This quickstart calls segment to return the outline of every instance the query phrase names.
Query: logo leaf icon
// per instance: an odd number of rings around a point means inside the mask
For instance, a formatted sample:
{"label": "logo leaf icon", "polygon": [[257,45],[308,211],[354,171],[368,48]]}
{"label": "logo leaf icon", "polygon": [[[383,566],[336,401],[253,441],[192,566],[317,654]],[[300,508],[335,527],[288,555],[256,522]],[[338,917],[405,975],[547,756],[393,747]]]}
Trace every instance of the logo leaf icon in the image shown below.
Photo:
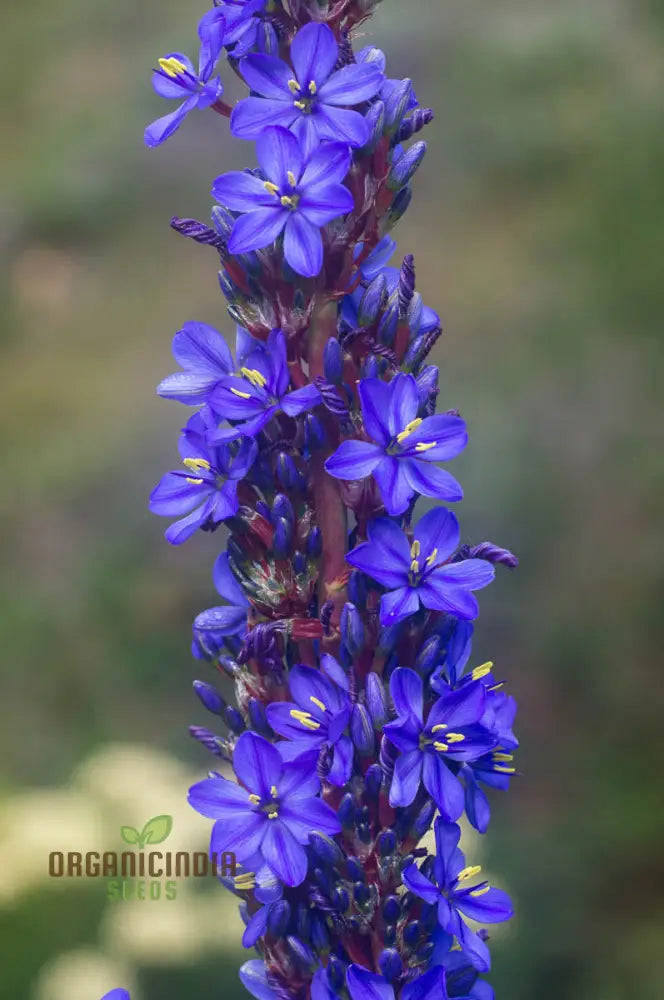
{"label": "logo leaf icon", "polygon": [[122,840],[129,844],[138,844],[140,841],[140,832],[131,826],[122,826],[120,832]]}
{"label": "logo leaf icon", "polygon": [[157,844],[166,840],[170,833],[173,825],[172,816],[164,814],[151,818],[145,825],[140,835],[140,842],[141,846],[148,844]]}

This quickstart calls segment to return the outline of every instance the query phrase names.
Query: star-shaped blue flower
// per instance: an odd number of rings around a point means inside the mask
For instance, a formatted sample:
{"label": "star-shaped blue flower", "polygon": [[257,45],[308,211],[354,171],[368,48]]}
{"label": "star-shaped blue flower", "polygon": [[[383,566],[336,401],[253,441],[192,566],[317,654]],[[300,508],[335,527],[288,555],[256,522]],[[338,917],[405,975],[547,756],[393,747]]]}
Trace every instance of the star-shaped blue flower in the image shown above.
{"label": "star-shaped blue flower", "polygon": [[227,552],[223,552],[218,556],[213,569],[213,581],[218,592],[227,604],[210,608],[198,614],[193,623],[193,637],[192,651],[195,657],[216,657],[222,650],[227,637],[243,637],[247,628],[247,615],[249,603],[241,587],[230,569]]}
{"label": "star-shaped blue flower", "polygon": [[430,463],[452,459],[463,450],[467,442],[465,422],[457,416],[439,415],[422,418],[417,416],[420,405],[417,383],[412,375],[398,374],[388,383],[376,378],[368,378],[361,381],[358,388],[365,431],[373,441],[345,440],[325,464],[326,469],[335,479],[358,480],[370,475],[376,480],[387,512],[391,515],[399,515],[405,511],[415,493],[450,502],[462,500],[463,492],[461,486],[447,471],[438,468]]}
{"label": "star-shaped blue flower", "polygon": [[246,476],[256,457],[258,445],[247,437],[235,442],[212,445],[206,440],[204,419],[197,413],[189,421],[180,438],[179,449],[185,469],[168,472],[151,492],[149,505],[152,512],[164,516],[184,516],[169,526],[165,533],[166,539],[173,544],[182,544],[201,526],[213,527],[236,512],[238,507],[237,493],[238,482]]}
{"label": "star-shaped blue flower", "polygon": [[[395,1000],[396,995],[394,986],[384,977],[357,964],[351,964],[346,971],[346,985],[350,1000]],[[445,982],[445,970],[440,966],[435,966],[422,974],[405,982],[399,992],[400,1000],[448,1000]],[[339,1000],[340,994],[331,986],[326,968],[319,968],[314,975],[311,988],[311,1000]]]}
{"label": "star-shaped blue flower", "polygon": [[162,397],[176,400],[189,405],[197,405],[205,403],[208,395],[221,379],[233,373],[234,367],[231,352],[222,334],[207,324],[193,321],[185,323],[173,338],[172,349],[173,356],[184,370],[172,374],[163,379],[156,390]]}
{"label": "star-shaped blue flower", "polygon": [[316,775],[307,764],[284,763],[275,746],[254,732],[245,732],[238,739],[233,756],[233,767],[240,785],[221,777],[209,778],[191,787],[188,801],[200,814],[216,820],[212,833],[211,852],[233,851],[241,863],[259,860],[265,863],[284,884],[292,886],[300,885],[307,874],[307,856],[305,848],[312,830],[332,836],[340,831],[341,825],[336,813],[319,796],[320,784]]}
{"label": "star-shaped blue flower", "polygon": [[341,182],[348,172],[350,164],[350,153],[347,144],[327,143],[319,147],[306,157],[297,138],[284,128],[264,128],[255,145],[262,176],[242,171],[233,171],[218,177],[213,184],[212,193],[217,200],[235,212],[243,213],[235,221],[228,243],[229,252],[236,254],[269,246],[283,233],[283,248],[286,261],[299,274],[305,277],[315,277],[321,270],[323,259],[321,228],[334,219],[351,211],[354,205],[351,193]]}
{"label": "star-shaped blue flower", "polygon": [[173,112],[154,121],[145,129],[144,139],[147,146],[154,147],[161,144],[177,130],[189,112],[195,108],[206,108],[215,103],[223,92],[223,86],[218,76],[213,78],[212,74],[224,43],[225,21],[223,13],[218,7],[202,17],[198,27],[200,44],[198,73],[186,55],[174,52],[158,60],[159,68],[153,71],[153,88],[159,96],[169,99],[178,99],[183,102]]}
{"label": "star-shaped blue flower", "polygon": [[414,539],[411,544],[401,528],[389,518],[380,518],[368,523],[369,541],[360,544],[347,555],[347,561],[389,590],[381,597],[380,610],[381,625],[392,625],[417,612],[421,602],[428,609],[446,612],[463,619],[474,620],[479,613],[479,606],[471,591],[486,587],[494,578],[494,568],[482,559],[469,559],[453,563],[447,562],[459,544],[459,524],[453,513],[437,507],[423,516],[413,530]]}
{"label": "star-shaped blue flower", "polygon": [[231,50],[234,58],[238,59],[259,45],[261,21],[267,4],[267,0],[224,0],[221,9],[226,21],[226,31],[224,39],[224,45]]}
{"label": "star-shaped blue flower", "polygon": [[[321,671],[305,665],[296,665],[289,672],[288,681],[292,702],[275,702],[267,706],[267,719],[273,730],[286,739],[277,745],[284,760],[294,760],[326,746],[333,750],[333,761],[327,778],[332,784],[343,786],[350,780],[353,758],[353,745],[347,730],[351,715],[352,707],[348,691],[349,683],[348,678],[331,656],[324,654],[321,660]],[[328,665],[332,667],[335,679],[343,684],[333,683],[323,672]]]}
{"label": "star-shaped blue flower", "polygon": [[440,818],[435,821],[436,855],[433,871],[434,881],[429,880],[413,863],[402,874],[404,884],[411,892],[437,908],[438,921],[443,930],[455,937],[475,967],[481,971],[487,971],[490,967],[490,957],[488,948],[480,936],[467,925],[465,917],[480,923],[497,923],[510,919],[513,914],[511,900],[505,892],[491,887],[487,881],[473,884],[473,880],[481,871],[480,866],[466,866],[465,858],[458,846],[461,831],[457,824],[446,823]]}
{"label": "star-shaped blue flower", "polygon": [[377,95],[383,81],[383,74],[377,65],[353,63],[335,71],[338,55],[338,45],[332,31],[327,25],[311,22],[300,29],[293,39],[290,52],[293,66],[276,57],[258,53],[246,56],[240,63],[240,72],[255,95],[242,100],[234,109],[231,118],[231,131],[239,138],[254,139],[260,136],[266,125],[278,125],[291,129],[308,152],[323,140],[342,142],[349,146],[361,147],[369,140],[369,129],[364,116],[353,108]]}
{"label": "star-shaped blue flower", "polygon": [[320,393],[312,383],[293,391],[288,391],[290,378],[288,367],[285,338],[281,330],[271,331],[265,346],[261,346],[247,355],[239,374],[224,378],[209,395],[209,404],[218,417],[237,422],[231,429],[208,430],[208,440],[227,440],[241,434],[252,437],[259,433],[280,409],[291,417],[315,407],[320,401]]}
{"label": "star-shaped blue flower", "polygon": [[398,718],[384,727],[385,736],[401,751],[396,761],[390,793],[390,805],[407,806],[413,802],[422,782],[446,820],[457,820],[464,808],[464,791],[456,776],[458,763],[477,759],[497,745],[496,736],[481,723],[486,708],[486,691],[480,680],[455,691],[449,691],[434,703],[424,722],[423,682],[421,677],[410,668],[397,668],[390,678],[390,691]]}

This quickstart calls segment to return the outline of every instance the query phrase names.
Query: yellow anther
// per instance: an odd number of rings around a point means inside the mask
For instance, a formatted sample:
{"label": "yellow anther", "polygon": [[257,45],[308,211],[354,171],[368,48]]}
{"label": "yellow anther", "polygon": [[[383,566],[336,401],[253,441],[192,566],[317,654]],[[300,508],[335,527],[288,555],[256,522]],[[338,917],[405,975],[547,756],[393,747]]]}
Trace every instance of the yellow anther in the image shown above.
{"label": "yellow anther", "polygon": [[306,103],[303,101],[299,100],[293,102],[295,107],[302,111],[306,110]]}
{"label": "yellow anther", "polygon": [[465,740],[465,736],[463,734],[455,732],[447,734],[445,738],[447,742],[451,744],[463,742]]}
{"label": "yellow anther", "polygon": [[310,696],[310,701],[323,711],[327,711],[325,704],[320,700],[314,696]]}
{"label": "yellow anther", "polygon": [[288,81],[288,86],[292,93],[295,94],[299,93],[300,89],[299,82],[293,78]]}
{"label": "yellow anther", "polygon": [[251,872],[244,872],[234,878],[234,884],[236,888],[242,891],[252,889],[256,886],[255,873]]}
{"label": "yellow anther", "polygon": [[240,398],[246,399],[250,399],[251,395],[235,388],[231,387],[230,391],[235,395]]}
{"label": "yellow anther", "polygon": [[274,819],[278,817],[278,812],[275,810],[268,813],[268,818],[270,819]]}
{"label": "yellow anther", "polygon": [[490,886],[486,885],[470,892],[469,895],[472,897],[477,897],[481,896],[485,894],[490,890]]}
{"label": "yellow anther", "polygon": [[287,172],[287,177],[288,181],[291,186],[291,187],[295,187],[297,182],[294,174],[292,170]]}
{"label": "yellow anther", "polygon": [[441,723],[434,725],[431,730],[432,734],[438,731],[444,730],[448,728],[447,724]]}
{"label": "yellow anther", "polygon": [[313,731],[320,729],[320,723],[313,719],[310,713],[300,710],[294,709],[290,711],[290,716],[307,728]]}
{"label": "yellow anther", "polygon": [[446,744],[439,741],[434,741],[433,745],[434,749],[435,749],[441,752],[446,752],[450,749]]}
{"label": "yellow anther", "polygon": [[186,482],[192,485],[198,485],[196,486],[203,484],[204,480],[200,478],[186,477]]}
{"label": "yellow anther", "polygon": [[504,685],[505,683],[506,682],[502,681],[498,683],[489,687],[488,690],[491,691],[495,691],[500,689],[505,686]]}
{"label": "yellow anther", "polygon": [[280,201],[283,207],[294,207],[294,202],[292,197],[286,195],[282,195]]}
{"label": "yellow anther", "polygon": [[160,58],[158,61],[159,66],[166,75],[172,78],[176,78],[187,71],[186,65],[180,60],[175,57],[170,57],[168,58]]}
{"label": "yellow anther", "polygon": [[418,562],[415,558],[411,563],[410,569],[412,573],[418,573],[419,571],[419,564]]}
{"label": "yellow anther", "polygon": [[514,757],[513,754],[498,752],[493,752],[492,757],[493,761],[498,762],[505,762],[505,763],[513,761]]}
{"label": "yellow anther", "polygon": [[245,367],[241,367],[240,372],[252,385],[263,388],[267,383],[267,379],[262,373],[255,369],[249,369]]}
{"label": "yellow anther", "polygon": [[209,471],[211,466],[209,461],[205,459],[188,457],[183,459],[183,464],[191,471],[198,471],[202,469]]}
{"label": "yellow anther", "polygon": [[309,81],[308,89],[309,91],[312,96],[316,94],[317,92],[317,86],[314,80]]}
{"label": "yellow anther", "polygon": [[472,670],[471,676],[473,680],[477,680],[482,678],[488,675],[491,671],[494,665],[492,661],[488,661],[483,664],[477,667]]}
{"label": "yellow anther", "polygon": [[477,865],[469,866],[463,869],[457,876],[457,881],[464,881],[470,878],[477,876],[482,871],[481,866]]}
{"label": "yellow anther", "polygon": [[516,770],[514,767],[499,765],[497,765],[492,769],[496,772],[507,774],[516,774]]}
{"label": "yellow anther", "polygon": [[436,559],[438,555],[438,550],[436,547],[427,558],[425,562],[425,565],[429,566],[434,564]]}
{"label": "yellow anther", "polygon": [[396,436],[396,440],[400,445],[422,422],[422,418],[416,418],[407,424],[403,431]]}
{"label": "yellow anther", "polygon": [[412,559],[416,559],[419,557],[421,550],[421,546],[419,540],[414,540],[411,546],[410,554]]}
{"label": "yellow anther", "polygon": [[277,195],[279,194],[279,189],[277,185],[270,181],[264,181],[264,187],[270,194]]}
{"label": "yellow anther", "polygon": [[416,443],[415,447],[415,451],[419,453],[425,452],[437,446],[438,442],[434,441],[432,442],[420,442]]}
{"label": "yellow anther", "polygon": [[261,801],[260,796],[257,795],[253,793],[249,795],[249,800],[252,804],[256,805],[260,804]]}
{"label": "yellow anther", "polygon": [[270,791],[271,795],[273,798],[277,798],[278,794],[278,793],[277,789],[275,785],[272,785]]}
{"label": "yellow anther", "polygon": [[450,951],[462,951],[461,946],[459,942],[455,939],[454,943],[450,946]]}

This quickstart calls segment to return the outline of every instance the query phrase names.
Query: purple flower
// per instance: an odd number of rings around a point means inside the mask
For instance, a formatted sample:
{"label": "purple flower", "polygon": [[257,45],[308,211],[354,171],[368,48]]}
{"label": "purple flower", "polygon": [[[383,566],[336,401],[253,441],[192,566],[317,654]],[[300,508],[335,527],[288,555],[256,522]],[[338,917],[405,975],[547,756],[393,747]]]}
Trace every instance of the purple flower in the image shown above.
{"label": "purple flower", "polygon": [[333,33],[327,25],[311,22],[299,30],[293,40],[290,51],[293,67],[275,56],[260,54],[249,55],[240,62],[240,72],[253,92],[261,96],[249,96],[234,108],[231,118],[231,131],[239,138],[254,139],[260,136],[266,125],[279,125],[292,130],[309,152],[322,140],[340,141],[350,146],[361,147],[369,140],[369,129],[363,115],[351,108],[374,97],[382,86],[383,74],[377,65],[352,63],[334,72],[338,57],[338,46]]}
{"label": "purple flower", "polygon": [[262,960],[254,959],[244,963],[239,970],[239,977],[242,983],[250,994],[258,1000],[277,1000],[277,996],[268,983],[266,966]]}
{"label": "purple flower", "polygon": [[437,907],[438,921],[443,930],[457,938],[463,950],[476,968],[486,972],[490,967],[489,950],[480,936],[469,928],[464,917],[482,923],[497,923],[510,919],[513,914],[511,900],[505,892],[491,887],[487,881],[468,885],[481,871],[480,866],[466,866],[464,855],[458,847],[460,832],[458,825],[446,823],[440,818],[435,821],[436,855],[433,865],[433,883],[413,864],[406,868],[402,876],[404,883],[409,890],[429,904]]}
{"label": "purple flower", "polygon": [[446,562],[459,544],[459,524],[453,513],[437,507],[424,515],[414,529],[414,541],[410,544],[404,532],[390,518],[380,518],[370,522],[368,529],[369,541],[359,545],[347,555],[347,561],[389,590],[381,597],[380,620],[383,625],[394,624],[417,612],[420,602],[428,609],[447,612],[460,618],[471,620],[477,617],[480,609],[471,591],[486,587],[494,577],[494,568],[481,559],[470,559],[450,564]]}
{"label": "purple flower", "polygon": [[187,322],[174,336],[172,346],[173,355],[183,370],[168,376],[159,384],[157,391],[160,396],[191,405],[203,404],[212,390],[221,379],[233,373],[234,367],[231,352],[223,336],[208,324],[197,322]]}
{"label": "purple flower", "polygon": [[325,464],[326,470],[337,479],[359,480],[371,473],[378,484],[386,510],[391,515],[399,515],[405,511],[415,493],[447,501],[462,500],[463,493],[460,485],[449,473],[429,463],[451,459],[461,452],[467,443],[465,422],[457,416],[439,415],[423,418],[417,416],[420,404],[417,383],[412,375],[398,374],[388,383],[376,378],[367,378],[360,382],[359,393],[365,430],[375,443],[357,440],[345,440]]}
{"label": "purple flower", "polygon": [[[356,964],[351,964],[347,970],[346,978],[350,1000],[395,1000],[395,989],[384,977]],[[445,970],[440,966],[435,966],[417,977],[406,982],[399,993],[400,1000],[448,1000],[445,984]],[[315,993],[312,983],[312,1000],[326,1000],[335,994],[325,995],[322,991]],[[323,979],[319,971],[316,975]]]}
{"label": "purple flower", "polygon": [[145,130],[144,139],[147,146],[154,147],[164,142],[177,130],[188,113],[195,108],[208,108],[222,95],[223,87],[219,77],[211,77],[224,43],[225,20],[222,11],[217,8],[206,13],[199,23],[198,30],[200,45],[198,74],[187,56],[176,52],[159,59],[159,69],[153,70],[153,88],[159,96],[170,99],[178,99],[183,102],[171,113],[152,122]]}
{"label": "purple flower", "polygon": [[460,816],[464,807],[464,792],[455,774],[458,763],[477,759],[497,745],[495,735],[481,723],[486,707],[486,691],[479,680],[454,692],[450,691],[434,702],[424,722],[423,682],[421,677],[410,668],[397,668],[390,678],[390,690],[398,718],[384,727],[385,736],[401,751],[396,761],[390,793],[390,805],[407,806],[413,802],[422,782],[444,817],[451,822]]}
{"label": "purple flower", "polygon": [[[333,751],[333,761],[327,778],[332,784],[343,786],[350,780],[353,758],[353,746],[347,731],[352,709],[348,692],[349,684],[348,677],[331,656],[324,654],[321,659],[321,670],[298,664],[289,671],[288,681],[292,702],[275,702],[267,706],[267,719],[273,730],[287,739],[277,745],[284,760],[294,760],[325,746]],[[325,675],[326,667],[332,671],[336,684]]]}
{"label": "purple flower", "polygon": [[172,471],[166,474],[151,493],[149,506],[152,512],[164,516],[183,516],[165,531],[165,538],[173,544],[180,544],[189,538],[200,526],[213,527],[236,512],[238,507],[237,493],[238,481],[245,477],[254,462],[257,451],[256,443],[247,437],[235,442],[212,445],[206,440],[204,422],[200,414],[195,414],[189,421],[181,436],[179,448],[186,471]]}
{"label": "purple flower", "polygon": [[261,24],[265,10],[267,0],[224,0],[221,9],[226,21],[226,30],[224,38],[224,45],[231,50],[234,58],[239,58],[259,45]]}
{"label": "purple flower", "polygon": [[351,211],[354,204],[350,191],[340,183],[349,171],[350,151],[346,145],[331,142],[318,147],[309,156],[305,156],[296,137],[283,128],[264,128],[256,143],[256,151],[263,178],[243,171],[234,171],[216,178],[212,190],[213,197],[235,212],[243,213],[235,221],[228,243],[229,252],[237,254],[271,245],[283,232],[283,246],[285,259],[295,272],[305,277],[314,277],[320,272],[323,261],[323,244],[320,229],[334,219]]}
{"label": "purple flower", "polygon": [[243,637],[247,628],[247,613],[250,605],[242,589],[231,571],[227,553],[223,552],[218,556],[213,569],[213,580],[218,593],[228,604],[221,606],[217,606],[206,610],[197,615],[193,623],[193,651],[196,656],[201,655],[215,657],[221,652],[226,638],[235,636]]}
{"label": "purple flower", "polygon": [[100,1000],[130,1000],[130,996],[128,991],[122,988],[115,988],[110,991],[103,996]]}
{"label": "purple flower", "polygon": [[208,440],[221,441],[240,435],[254,436],[262,430],[277,411],[281,410],[290,416],[294,416],[312,408],[320,402],[320,393],[312,383],[293,391],[288,391],[290,378],[288,368],[285,339],[282,331],[276,330],[269,335],[266,347],[260,347],[248,354],[239,375],[230,376],[220,382],[210,395],[209,402],[213,411],[227,419],[238,422],[231,428],[208,432]]}
{"label": "purple flower", "polygon": [[259,859],[267,865],[281,881],[290,886],[300,885],[307,873],[307,856],[305,847],[313,830],[332,836],[340,831],[341,825],[335,813],[318,795],[320,782],[310,767],[296,762],[284,763],[275,746],[253,732],[245,732],[238,739],[233,756],[233,767],[241,785],[221,777],[209,778],[193,786],[189,793],[189,801],[198,812],[216,820],[212,833],[211,852],[233,851],[242,863]]}

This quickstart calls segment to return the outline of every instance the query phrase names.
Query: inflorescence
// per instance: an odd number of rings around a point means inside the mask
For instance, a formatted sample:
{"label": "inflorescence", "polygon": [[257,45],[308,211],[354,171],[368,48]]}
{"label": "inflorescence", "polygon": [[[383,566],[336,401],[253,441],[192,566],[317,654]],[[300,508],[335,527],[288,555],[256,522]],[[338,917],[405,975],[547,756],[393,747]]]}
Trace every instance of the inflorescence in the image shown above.
{"label": "inflorescence", "polygon": [[[194,682],[199,701],[226,726],[226,736],[197,725],[190,732],[226,767],[193,786],[188,798],[195,809],[213,820],[211,850],[235,852],[241,871],[224,883],[240,900],[245,945],[260,954],[241,967],[241,981],[258,1000],[489,1000],[494,993],[482,976],[490,969],[487,926],[512,916],[510,897],[484,880],[459,847],[461,816],[482,834],[490,822],[487,788],[506,789],[514,773],[514,703],[490,663],[469,667],[478,590],[492,582],[495,564],[516,566],[515,556],[492,543],[461,547],[458,520],[446,505],[463,498],[459,482],[437,463],[452,460],[467,445],[466,425],[455,409],[437,415],[438,371],[426,358],[442,332],[439,318],[416,291],[414,257],[389,265],[396,248],[389,232],[410,204],[412,180],[427,150],[424,141],[408,142],[434,118],[431,109],[421,107],[410,80],[389,79],[384,54],[373,46],[354,51],[351,36],[379,0],[221,0],[199,22],[199,69],[177,51],[160,58],[152,80],[158,95],[180,101],[175,110],[146,128],[146,144],[156,146],[171,136],[191,110],[206,108],[229,120],[232,135],[255,143],[256,166],[216,177],[211,225],[174,217],[173,229],[218,251],[219,282],[237,331],[234,357],[221,333],[201,322],[187,322],[174,337],[173,352],[180,370],[161,381],[158,394],[195,408],[180,437],[181,468],[166,474],[151,494],[151,510],[172,520],[165,537],[176,546],[198,531],[225,528],[226,548],[216,559],[212,579],[224,603],[198,614],[193,627],[193,654],[234,681],[237,708],[206,681]],[[230,67],[250,90],[232,109],[215,68],[224,50]]]}

